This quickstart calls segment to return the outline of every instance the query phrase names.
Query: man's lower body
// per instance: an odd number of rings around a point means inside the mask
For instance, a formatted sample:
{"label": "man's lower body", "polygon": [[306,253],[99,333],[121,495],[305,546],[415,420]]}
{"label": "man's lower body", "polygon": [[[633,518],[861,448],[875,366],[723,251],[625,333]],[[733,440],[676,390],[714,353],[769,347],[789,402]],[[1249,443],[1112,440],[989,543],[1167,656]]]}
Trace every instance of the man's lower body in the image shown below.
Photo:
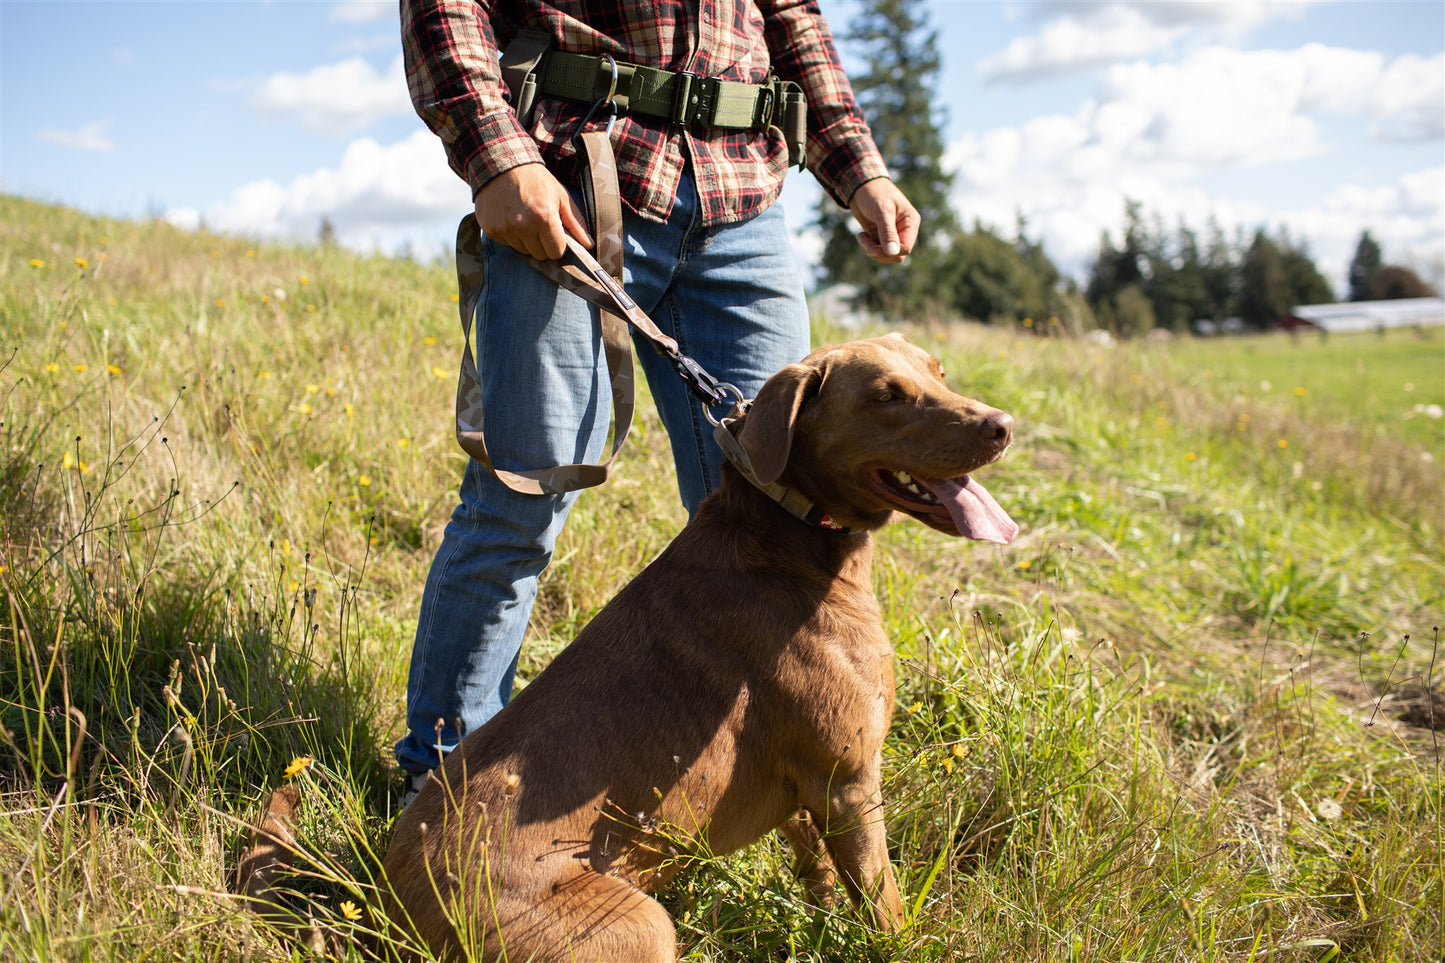
{"label": "man's lower body", "polygon": [[[513,493],[473,460],[466,468],[459,500],[427,577],[408,679],[407,735],[395,747],[399,766],[413,775],[427,772],[467,734],[495,714],[510,698],[518,656],[535,597],[538,577],[551,559],[554,543],[578,492],[554,497]],[[753,397],[770,374],[808,353],[808,320],[801,275],[793,259],[780,205],[742,223],[711,229],[698,227],[696,191],[690,173],[684,177],[672,216],[664,225],[624,214],[626,290],[665,332],[710,373]],[[483,241],[486,283],[475,323],[489,453],[498,468],[514,470],[597,460],[607,441],[611,402],[595,308],[556,286],[500,244]],[[682,499],[690,514],[717,483],[722,458],[698,403],[662,356],[640,335],[634,342],[636,360],[646,376],[672,445]]]}

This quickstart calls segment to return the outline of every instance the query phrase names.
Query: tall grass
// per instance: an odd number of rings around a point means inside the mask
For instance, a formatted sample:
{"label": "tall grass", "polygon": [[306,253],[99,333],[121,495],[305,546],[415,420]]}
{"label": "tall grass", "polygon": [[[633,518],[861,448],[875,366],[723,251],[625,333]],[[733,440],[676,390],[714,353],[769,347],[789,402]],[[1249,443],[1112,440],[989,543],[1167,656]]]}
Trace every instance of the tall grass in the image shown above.
{"label": "tall grass", "polygon": [[[911,923],[894,938],[872,933],[849,912],[810,909],[774,839],[729,858],[704,858],[663,895],[691,960],[1437,960],[1445,940],[1445,836],[1438,731],[1445,717],[1438,629],[1445,606],[1445,425],[1429,409],[1445,403],[1445,344],[1439,336],[1102,347],[959,325],[910,331],[943,358],[955,386],[1015,413],[1019,440],[985,481],[1025,530],[1008,549],[966,545],[902,524],[882,535],[876,583],[899,654],[898,709],[885,757],[890,842]],[[280,960],[373,926],[374,877],[398,790],[388,747],[400,733],[407,657],[420,588],[463,464],[448,425],[457,346],[447,268],[184,233],[162,225],[110,222],[0,196],[0,959]],[[661,426],[645,407],[617,478],[580,501],[540,594],[521,677],[530,678],[682,524]],[[301,929],[257,917],[231,891],[239,849],[262,795],[289,779],[302,788],[302,873],[286,883]]]}

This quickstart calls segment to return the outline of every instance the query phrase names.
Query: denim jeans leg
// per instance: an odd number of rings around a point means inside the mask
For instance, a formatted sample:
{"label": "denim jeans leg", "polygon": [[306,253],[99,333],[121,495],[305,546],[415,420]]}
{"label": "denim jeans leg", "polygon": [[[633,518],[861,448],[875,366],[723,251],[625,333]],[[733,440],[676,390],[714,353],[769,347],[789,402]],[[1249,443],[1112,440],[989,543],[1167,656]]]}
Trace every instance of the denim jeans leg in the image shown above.
{"label": "denim jeans leg", "polygon": [[[519,496],[472,461],[426,583],[408,679],[408,734],[396,745],[397,762],[410,773],[423,772],[506,704],[540,576],[577,492],[566,496]],[[752,398],[769,375],[808,352],[808,320],[801,276],[792,258],[782,212],[778,205],[748,222],[706,230],[697,225],[697,200],[691,177],[686,176],[670,220],[658,224],[625,213],[625,281],[629,294],[708,371]],[[483,242],[487,279],[476,326],[488,445],[497,467],[516,469],[597,460],[605,444],[611,404],[595,311],[492,242]],[[683,501],[690,513],[716,485],[722,459],[699,405],[651,343],[638,336],[635,351],[671,440]]]}
{"label": "denim jeans leg", "polygon": [[[810,328],[802,275],[794,258],[781,204],[775,204],[750,220],[705,230],[689,222],[697,204],[690,178],[683,179],[674,213],[672,233],[660,238],[644,231],[629,237],[625,263],[637,264],[636,297],[663,331],[676,339],[681,350],[719,380],[736,386],[746,399],[754,397],[768,377],[809,352]],[[682,500],[690,515],[717,486],[723,457],[700,405],[669,365],[639,334],[636,353],[671,441]],[[647,256],[647,245],[661,243],[674,253],[672,260]],[[644,276],[661,264],[671,268],[669,276]]]}
{"label": "denim jeans leg", "polygon": [[[399,765],[410,773],[426,772],[469,731],[493,716],[510,698],[517,658],[530,616],[539,576],[550,560],[557,535],[578,493],[561,496],[524,495],[512,491],[476,462],[468,462],[455,508],[426,581],[410,665],[407,693],[407,734],[395,747]],[[476,322],[477,361],[482,386],[489,453],[498,467],[515,470],[597,459],[605,443],[610,413],[610,398],[595,311],[576,296],[561,290],[502,246],[484,240],[486,283]]]}

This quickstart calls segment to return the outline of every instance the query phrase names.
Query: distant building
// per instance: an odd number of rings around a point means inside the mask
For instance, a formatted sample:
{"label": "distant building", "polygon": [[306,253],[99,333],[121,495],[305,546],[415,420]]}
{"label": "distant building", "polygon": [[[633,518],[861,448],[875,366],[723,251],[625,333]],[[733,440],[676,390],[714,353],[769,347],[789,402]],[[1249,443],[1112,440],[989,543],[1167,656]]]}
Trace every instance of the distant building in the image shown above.
{"label": "distant building", "polygon": [[1282,330],[1294,331],[1302,329],[1322,332],[1326,334],[1378,331],[1394,328],[1445,325],[1445,298],[1433,297],[1296,306],[1280,320],[1277,327]]}

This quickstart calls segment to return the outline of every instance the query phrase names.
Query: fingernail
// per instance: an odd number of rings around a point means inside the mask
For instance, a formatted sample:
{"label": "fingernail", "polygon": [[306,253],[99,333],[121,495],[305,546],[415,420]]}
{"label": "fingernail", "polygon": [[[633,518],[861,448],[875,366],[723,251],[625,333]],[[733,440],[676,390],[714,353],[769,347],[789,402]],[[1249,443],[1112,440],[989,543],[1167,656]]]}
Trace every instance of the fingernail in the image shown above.
{"label": "fingernail", "polygon": [[889,256],[898,256],[901,252],[901,247],[898,241],[891,241],[886,245],[885,250]]}

